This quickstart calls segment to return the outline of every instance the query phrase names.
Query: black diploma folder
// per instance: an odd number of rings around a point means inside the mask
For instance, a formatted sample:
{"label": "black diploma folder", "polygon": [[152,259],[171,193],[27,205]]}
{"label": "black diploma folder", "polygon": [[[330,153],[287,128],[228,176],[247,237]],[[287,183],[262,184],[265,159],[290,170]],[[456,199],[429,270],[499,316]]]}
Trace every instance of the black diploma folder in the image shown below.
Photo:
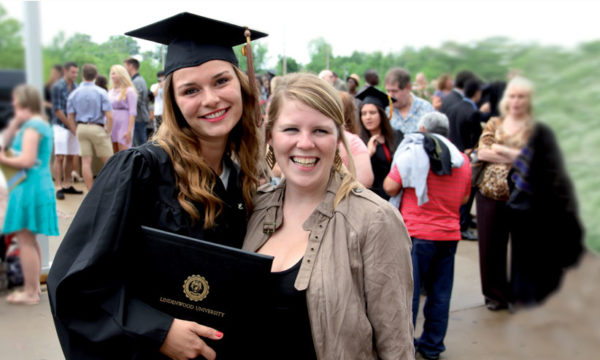
{"label": "black diploma folder", "polygon": [[205,340],[219,354],[219,358],[231,358],[232,350],[247,348],[247,343],[261,340],[253,339],[251,335],[256,335],[262,319],[267,318],[270,305],[269,279],[273,257],[246,251],[156,229],[142,226],[140,243],[136,248],[136,278],[130,280],[136,296],[149,305],[176,318],[193,321],[216,329],[224,333],[223,339],[216,341]]}

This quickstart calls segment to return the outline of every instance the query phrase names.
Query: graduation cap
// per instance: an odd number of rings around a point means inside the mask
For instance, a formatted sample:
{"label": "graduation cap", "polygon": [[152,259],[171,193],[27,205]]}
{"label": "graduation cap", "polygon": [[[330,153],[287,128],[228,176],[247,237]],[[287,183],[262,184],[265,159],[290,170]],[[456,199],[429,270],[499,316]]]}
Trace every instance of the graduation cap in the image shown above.
{"label": "graduation cap", "polygon": [[[238,62],[232,47],[247,42],[246,33],[247,28],[185,12],[173,16],[124,34],[166,45],[168,45],[168,49],[165,66],[165,76],[178,69],[200,65],[211,60],[222,60],[227,61],[237,66]],[[267,36],[267,34],[250,29],[250,40],[255,40]]]}
{"label": "graduation cap", "polygon": [[386,106],[390,106],[391,108],[392,103],[396,101],[396,99],[384,93],[373,86],[369,86],[356,95],[354,96],[361,101],[360,107],[366,104],[372,104],[384,110],[385,110]]}

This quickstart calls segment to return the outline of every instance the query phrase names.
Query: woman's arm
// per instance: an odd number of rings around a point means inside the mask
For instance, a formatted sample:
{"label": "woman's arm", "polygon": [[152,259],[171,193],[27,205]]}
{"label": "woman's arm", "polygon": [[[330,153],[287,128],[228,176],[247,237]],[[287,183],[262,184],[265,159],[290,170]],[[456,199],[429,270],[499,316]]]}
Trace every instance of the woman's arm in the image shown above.
{"label": "woman's arm", "polygon": [[[139,151],[128,150],[111,157],[98,176],[92,188],[83,201],[55,256],[47,281],[51,308],[61,343],[65,352],[85,342],[86,349],[76,349],[92,354],[100,348],[105,353],[111,353],[118,357],[132,358],[119,347],[124,342],[143,345],[158,352],[159,348],[176,359],[184,358],[182,354],[194,354],[186,358],[195,358],[199,355],[211,356],[209,348],[199,336],[204,336],[216,340],[221,338],[215,330],[203,327],[197,324],[179,320],[148,305],[137,297],[126,284],[125,278],[130,270],[131,261],[128,257],[135,248],[134,240],[142,218],[148,214],[148,193],[153,193],[152,185],[156,172]],[[182,339],[195,339],[186,342]]]}
{"label": "woman's arm", "polygon": [[364,152],[359,154],[358,154],[353,157],[356,169],[356,177],[359,182],[368,188],[373,184],[374,178],[373,170],[372,169],[370,157],[368,152]]}
{"label": "woman's arm", "polygon": [[137,114],[137,97],[135,89],[131,88],[128,88],[126,94],[126,98],[128,105],[129,116],[128,129],[126,133],[125,132],[125,137],[126,143],[130,143],[135,123],[135,118]]}
{"label": "woman's arm", "polygon": [[28,128],[23,132],[22,152],[18,156],[12,157],[7,157],[3,151],[0,151],[0,163],[11,166],[12,167],[24,169],[28,169],[34,166],[38,155],[38,145],[40,137],[39,133],[34,128]]}
{"label": "woman's arm", "polygon": [[383,360],[392,359],[409,359],[414,357],[412,314],[412,305],[413,285],[411,255],[411,241],[398,210],[388,203],[383,203],[374,214],[367,219],[368,225],[365,238],[361,246],[364,271],[365,297],[367,316],[373,328],[374,336],[374,345],[376,349],[378,358]]}
{"label": "woman's arm", "polygon": [[497,129],[501,124],[501,118],[491,118],[486,124],[483,130],[478,144],[477,155],[478,159],[484,161],[495,163],[512,163],[516,158],[520,152],[520,150],[513,149],[496,143],[496,133]]}
{"label": "woman's arm", "polygon": [[5,148],[9,148],[10,145],[15,135],[18,131],[23,122],[17,118],[16,117],[12,119],[11,119],[8,125],[4,130],[2,133],[2,143],[4,147]]}
{"label": "woman's arm", "polygon": [[[493,144],[490,148],[481,148],[477,150],[477,156],[479,160],[495,163],[504,163],[509,164],[514,162],[519,153],[519,150],[509,148],[505,146],[497,144]],[[515,151],[517,152],[515,156]]]}

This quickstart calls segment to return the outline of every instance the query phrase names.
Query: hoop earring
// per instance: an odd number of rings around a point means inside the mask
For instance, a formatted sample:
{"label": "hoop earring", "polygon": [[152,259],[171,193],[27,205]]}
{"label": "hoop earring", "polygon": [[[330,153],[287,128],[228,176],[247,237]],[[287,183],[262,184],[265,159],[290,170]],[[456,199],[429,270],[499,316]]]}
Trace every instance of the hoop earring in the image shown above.
{"label": "hoop earring", "polygon": [[276,161],[274,154],[273,149],[271,145],[269,145],[268,144],[267,149],[265,156],[265,160],[270,169],[273,169],[274,166]]}
{"label": "hoop earring", "polygon": [[334,159],[334,167],[335,171],[340,172],[342,171],[342,168],[343,162],[339,153],[339,150],[336,150],[335,156]]}

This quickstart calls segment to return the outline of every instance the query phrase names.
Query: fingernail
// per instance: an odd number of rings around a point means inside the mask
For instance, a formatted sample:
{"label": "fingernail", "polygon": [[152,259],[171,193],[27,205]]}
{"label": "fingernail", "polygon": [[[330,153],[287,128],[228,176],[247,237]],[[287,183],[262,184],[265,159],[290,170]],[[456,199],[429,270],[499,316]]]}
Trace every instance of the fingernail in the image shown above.
{"label": "fingernail", "polygon": [[219,338],[223,337],[223,333],[219,331],[216,331],[215,334],[215,336]]}

